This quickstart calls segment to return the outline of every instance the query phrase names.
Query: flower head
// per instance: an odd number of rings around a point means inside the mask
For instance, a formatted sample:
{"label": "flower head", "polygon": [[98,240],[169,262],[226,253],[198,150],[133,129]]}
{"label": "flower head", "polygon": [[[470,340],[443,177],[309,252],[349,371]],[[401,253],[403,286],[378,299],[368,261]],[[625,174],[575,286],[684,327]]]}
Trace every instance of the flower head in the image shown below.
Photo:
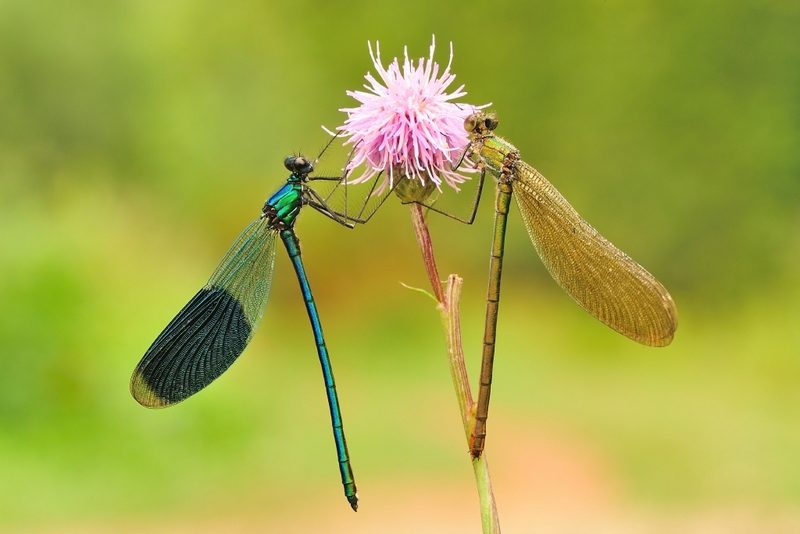
{"label": "flower head", "polygon": [[378,42],[375,54],[369,44],[371,58],[381,80],[376,79],[369,72],[365,75],[367,91],[346,91],[362,105],[357,107],[340,109],[349,115],[343,126],[336,128],[349,138],[346,142],[355,146],[348,170],[366,164],[364,174],[349,183],[365,182],[380,172],[388,171],[380,189],[393,185],[395,180],[403,177],[419,179],[423,185],[428,177],[439,188],[443,181],[457,190],[457,184],[464,182],[466,177],[453,171],[452,166],[459,158],[469,139],[463,125],[465,118],[480,108],[470,105],[452,103],[454,99],[464,96],[463,84],[450,94],[445,91],[456,77],[450,71],[453,55],[451,42],[449,63],[439,77],[439,64],[433,61],[435,42],[434,38],[428,59],[420,58],[416,67],[405,49],[402,70],[396,57],[386,70],[382,65]]}

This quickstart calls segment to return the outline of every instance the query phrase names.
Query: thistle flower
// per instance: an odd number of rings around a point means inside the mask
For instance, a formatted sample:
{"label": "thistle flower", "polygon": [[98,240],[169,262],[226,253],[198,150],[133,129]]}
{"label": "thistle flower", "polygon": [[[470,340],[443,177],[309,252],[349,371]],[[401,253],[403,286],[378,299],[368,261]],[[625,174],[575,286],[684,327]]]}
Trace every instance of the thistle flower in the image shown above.
{"label": "thistle flower", "polygon": [[419,180],[423,186],[428,178],[440,189],[443,181],[455,189],[468,178],[452,170],[469,140],[463,125],[466,117],[481,107],[464,104],[456,104],[451,101],[466,95],[463,84],[450,94],[445,92],[456,76],[449,72],[453,57],[452,42],[450,48],[450,62],[439,77],[439,64],[433,61],[435,42],[434,36],[427,60],[420,58],[416,66],[409,58],[405,47],[402,71],[397,58],[385,69],[382,64],[378,42],[375,54],[369,42],[370,55],[381,81],[368,72],[365,76],[367,91],[346,91],[362,105],[357,107],[339,109],[349,115],[343,125],[336,128],[349,139],[344,144],[353,144],[355,148],[348,171],[366,163],[366,169],[360,177],[348,181],[352,183],[363,183],[384,170],[386,175],[379,189],[393,186],[395,180],[405,177]]}

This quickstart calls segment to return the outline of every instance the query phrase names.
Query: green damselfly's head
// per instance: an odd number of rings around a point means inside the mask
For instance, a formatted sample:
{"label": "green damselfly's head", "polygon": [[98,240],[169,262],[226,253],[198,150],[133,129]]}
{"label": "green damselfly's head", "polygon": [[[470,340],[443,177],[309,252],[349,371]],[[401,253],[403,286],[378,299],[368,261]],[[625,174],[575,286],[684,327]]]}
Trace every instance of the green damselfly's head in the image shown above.
{"label": "green damselfly's head", "polygon": [[482,135],[488,132],[495,130],[499,123],[496,113],[490,112],[485,112],[481,111],[472,114],[467,117],[464,122],[464,127],[467,132],[471,134]]}

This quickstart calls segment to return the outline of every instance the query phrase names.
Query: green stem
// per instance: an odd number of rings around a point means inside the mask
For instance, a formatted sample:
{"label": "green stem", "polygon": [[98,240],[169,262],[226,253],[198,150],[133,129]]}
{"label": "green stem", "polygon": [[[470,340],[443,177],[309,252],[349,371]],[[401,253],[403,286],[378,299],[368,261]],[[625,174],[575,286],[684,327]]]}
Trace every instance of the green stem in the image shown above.
{"label": "green stem", "polygon": [[[423,209],[419,204],[413,203],[411,207],[412,221],[427,273],[437,300],[444,330],[449,364],[463,423],[468,449],[475,420],[475,405],[472,396],[465,364],[461,336],[459,308],[460,304],[460,295],[463,281],[458,275],[450,275],[444,288],[438,273],[429,232],[425,223]],[[482,528],[484,534],[500,534],[500,529],[498,515],[491,485],[491,480],[485,451],[479,458],[471,458],[479,496]]]}

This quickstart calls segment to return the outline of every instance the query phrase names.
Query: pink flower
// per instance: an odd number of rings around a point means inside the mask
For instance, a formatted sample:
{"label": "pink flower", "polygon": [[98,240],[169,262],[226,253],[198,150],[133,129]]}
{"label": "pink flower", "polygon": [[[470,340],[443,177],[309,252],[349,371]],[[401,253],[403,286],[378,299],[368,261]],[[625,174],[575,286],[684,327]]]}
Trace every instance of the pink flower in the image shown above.
{"label": "pink flower", "polygon": [[346,91],[362,105],[357,107],[340,109],[348,114],[343,126],[336,128],[349,138],[344,144],[353,144],[355,148],[348,171],[366,163],[364,174],[349,183],[365,182],[382,171],[387,171],[388,179],[385,177],[380,189],[393,185],[396,173],[409,178],[418,178],[423,185],[427,176],[439,187],[443,181],[456,189],[467,178],[451,170],[469,141],[464,126],[464,119],[479,108],[468,104],[456,104],[450,101],[466,95],[463,84],[450,94],[445,91],[456,77],[450,71],[453,55],[451,42],[450,61],[439,78],[439,65],[433,61],[435,42],[433,38],[429,59],[420,58],[416,67],[404,48],[405,59],[401,70],[396,57],[386,70],[382,67],[378,42],[375,55],[368,42],[372,61],[382,81],[368,73],[364,76],[369,83],[364,85],[367,91]]}

